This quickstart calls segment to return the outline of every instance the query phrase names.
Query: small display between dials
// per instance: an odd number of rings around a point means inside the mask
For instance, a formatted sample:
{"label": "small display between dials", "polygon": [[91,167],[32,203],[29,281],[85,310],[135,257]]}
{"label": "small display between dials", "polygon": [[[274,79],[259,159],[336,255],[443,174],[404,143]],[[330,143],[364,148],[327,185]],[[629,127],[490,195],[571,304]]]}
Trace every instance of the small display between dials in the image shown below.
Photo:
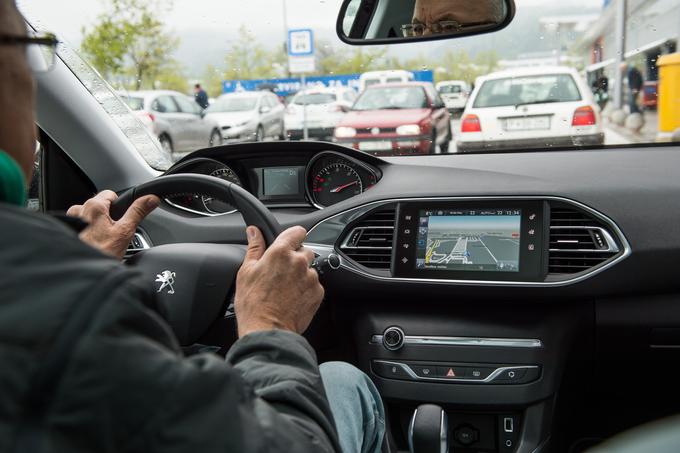
{"label": "small display between dials", "polygon": [[[201,197],[204,208],[209,214],[221,214],[234,211],[234,207],[220,200],[210,197],[203,196]],[[235,184],[239,186],[243,186],[236,173],[230,168],[225,166],[210,173],[210,176],[216,177]]]}

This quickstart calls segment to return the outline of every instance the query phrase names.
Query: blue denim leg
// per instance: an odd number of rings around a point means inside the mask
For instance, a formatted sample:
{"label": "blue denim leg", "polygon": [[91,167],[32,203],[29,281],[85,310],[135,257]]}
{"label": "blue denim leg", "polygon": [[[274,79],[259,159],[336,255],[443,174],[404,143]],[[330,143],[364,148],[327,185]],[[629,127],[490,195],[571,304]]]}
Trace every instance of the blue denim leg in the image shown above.
{"label": "blue denim leg", "polygon": [[335,421],[343,453],[380,453],[385,431],[384,410],[380,396],[375,386],[368,376],[352,365],[342,362],[328,362],[320,365],[321,376]]}

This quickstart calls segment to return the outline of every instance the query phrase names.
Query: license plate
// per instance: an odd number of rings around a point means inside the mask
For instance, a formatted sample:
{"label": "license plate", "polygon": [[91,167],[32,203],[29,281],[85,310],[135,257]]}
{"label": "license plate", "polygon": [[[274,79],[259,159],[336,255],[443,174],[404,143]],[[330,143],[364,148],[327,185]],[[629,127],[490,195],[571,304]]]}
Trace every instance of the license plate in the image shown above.
{"label": "license plate", "polygon": [[510,118],[505,120],[505,130],[508,131],[537,130],[541,130],[550,129],[550,116],[536,116],[538,117]]}
{"label": "license plate", "polygon": [[372,141],[368,142],[359,142],[359,149],[363,151],[371,151],[388,150],[392,150],[392,142],[388,141]]}

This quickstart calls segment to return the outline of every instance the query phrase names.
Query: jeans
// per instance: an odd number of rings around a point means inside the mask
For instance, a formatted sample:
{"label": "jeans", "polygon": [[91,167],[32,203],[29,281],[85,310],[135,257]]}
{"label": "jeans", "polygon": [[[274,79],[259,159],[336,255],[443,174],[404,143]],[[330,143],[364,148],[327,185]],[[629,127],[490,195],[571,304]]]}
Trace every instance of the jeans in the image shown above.
{"label": "jeans", "polygon": [[321,376],[334,418],[339,437],[342,453],[381,453],[385,429],[385,416],[381,398],[375,386],[368,376],[353,366],[343,362],[328,362],[320,365]]}

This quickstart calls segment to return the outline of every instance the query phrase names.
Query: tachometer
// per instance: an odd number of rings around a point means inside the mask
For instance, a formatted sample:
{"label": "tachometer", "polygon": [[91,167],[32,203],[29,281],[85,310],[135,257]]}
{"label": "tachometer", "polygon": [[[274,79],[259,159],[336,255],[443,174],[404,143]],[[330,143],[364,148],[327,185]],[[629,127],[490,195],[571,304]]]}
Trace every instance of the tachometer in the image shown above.
{"label": "tachometer", "polygon": [[[215,199],[211,197],[202,196],[202,202],[204,207],[207,212],[211,214],[222,214],[234,211],[234,207],[220,200]],[[214,171],[209,175],[222,179],[240,186],[242,186],[242,183],[234,171],[230,168],[225,166]]]}
{"label": "tachometer", "polygon": [[319,170],[312,178],[312,196],[317,204],[321,206],[329,206],[362,193],[364,188],[361,177],[356,170],[346,163],[336,162],[328,165]]}

